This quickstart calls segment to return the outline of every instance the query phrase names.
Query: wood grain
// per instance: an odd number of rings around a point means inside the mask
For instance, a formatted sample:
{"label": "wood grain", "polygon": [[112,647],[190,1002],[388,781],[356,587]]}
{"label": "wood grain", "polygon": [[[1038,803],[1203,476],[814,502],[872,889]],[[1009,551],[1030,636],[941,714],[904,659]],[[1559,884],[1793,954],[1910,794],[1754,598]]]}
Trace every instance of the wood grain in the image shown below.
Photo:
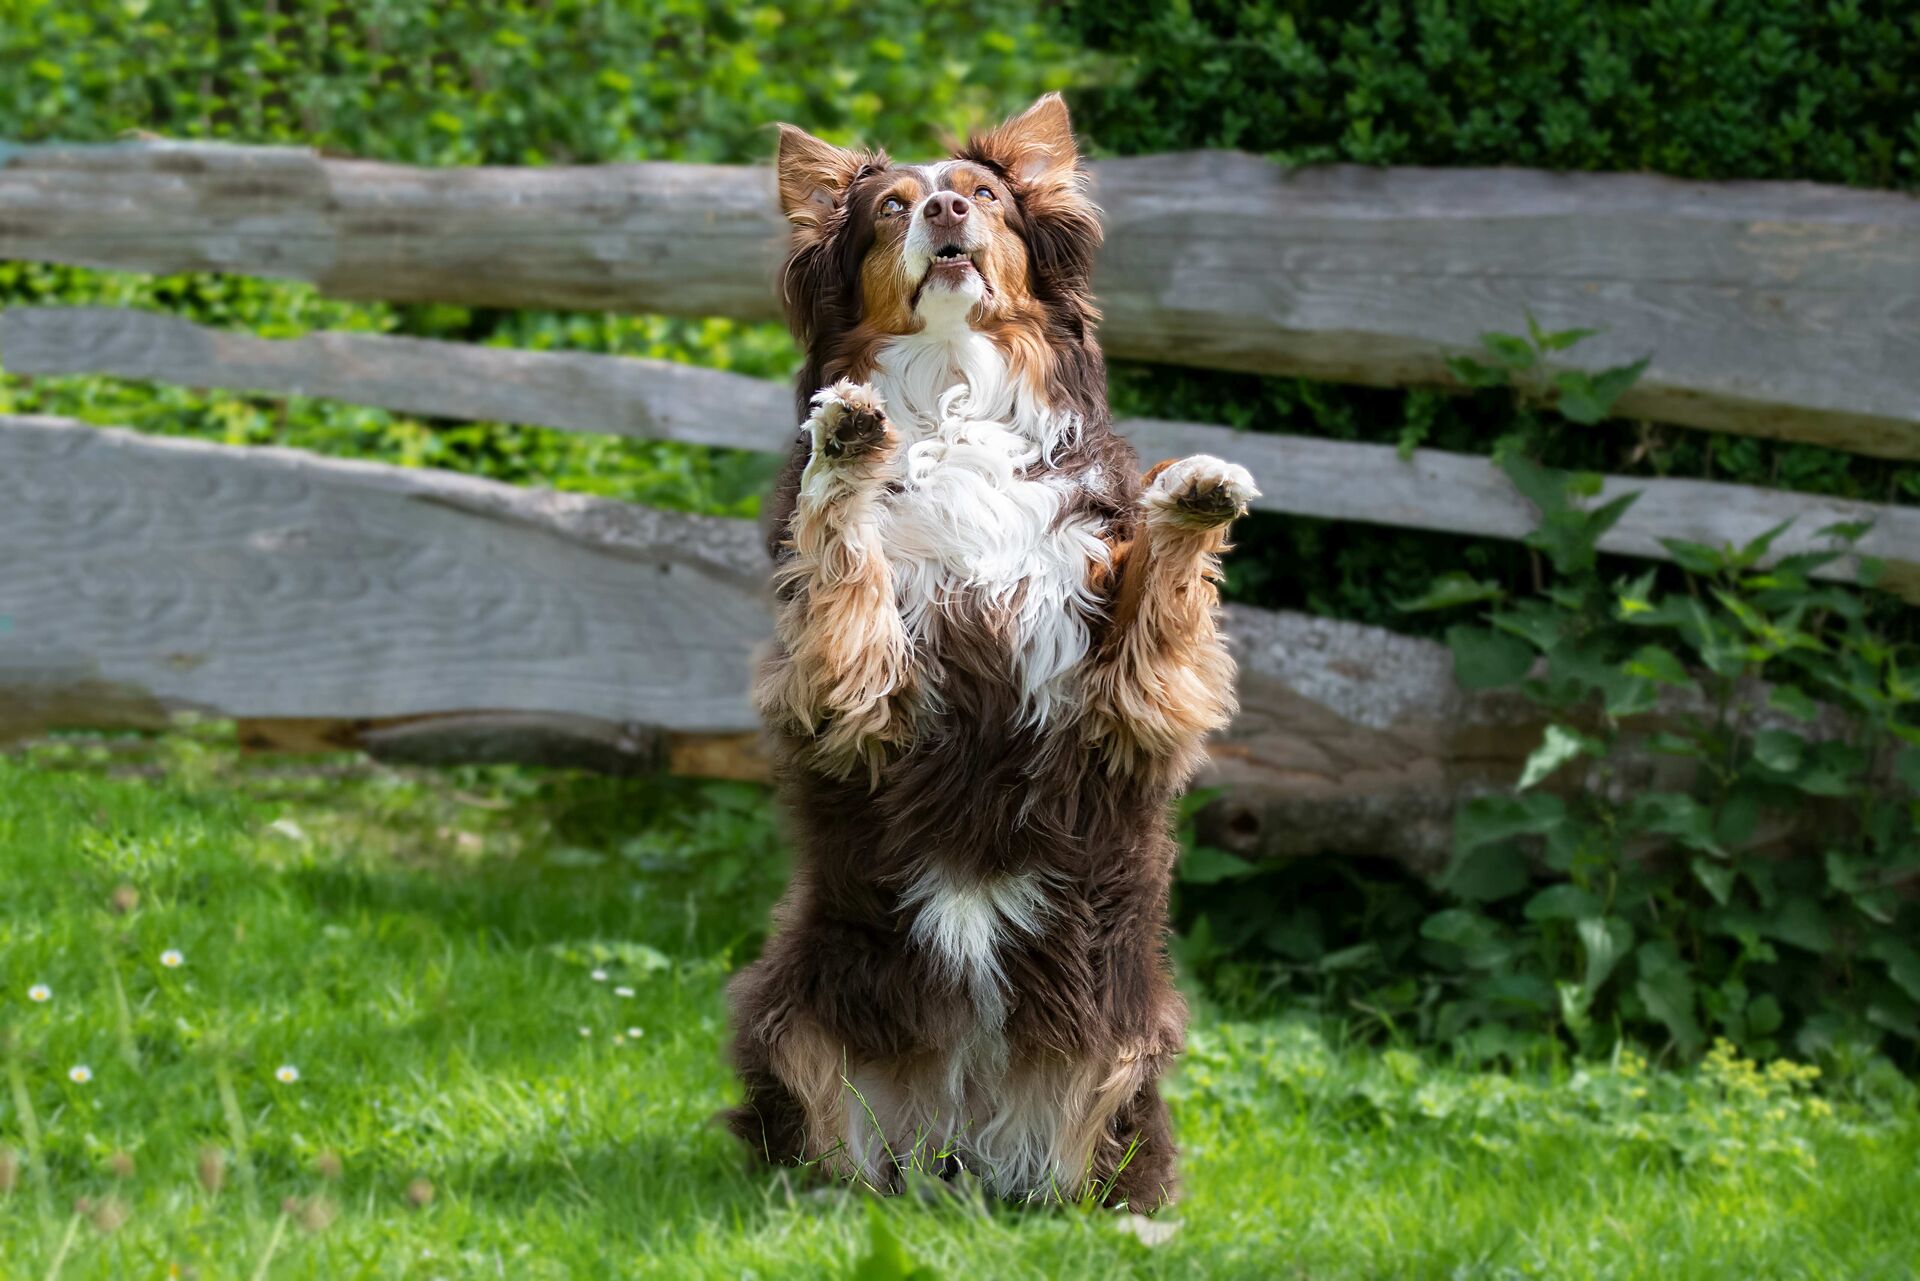
{"label": "wood grain", "polygon": [[[0,314],[0,359],[10,371],[29,374],[93,373],[288,395],[319,395],[432,416],[511,422],[759,450],[784,450],[793,435],[792,399],[785,387],[745,376],[665,362],[579,353],[543,353],[372,335],[330,333],[279,341],[204,328],[174,316],[107,308],[15,308]],[[1420,449],[1404,460],[1392,448],[1154,420],[1119,423],[1147,461],[1195,453],[1212,453],[1247,465],[1262,487],[1261,510],[1517,540],[1534,528],[1538,515],[1498,469],[1483,457]],[[1841,521],[1873,524],[1860,549],[1890,563],[1889,586],[1920,602],[1920,508],[1864,503],[1703,481],[1609,477],[1602,499],[1633,491],[1641,497],[1600,543],[1612,553],[1667,560],[1663,537],[1716,545],[1744,543],[1784,520],[1794,524],[1777,545],[1782,555],[1822,546],[1818,531]],[[1848,559],[1821,572],[1850,580],[1858,566]]]}
{"label": "wood grain", "polygon": [[389,718],[455,711],[559,713],[674,730],[748,729],[754,724],[744,692],[751,646],[770,626],[762,598],[765,558],[748,523],[671,514],[581,496],[525,490],[444,473],[335,461],[284,450],[239,450],[36,418],[0,417],[0,615],[6,702],[33,700],[59,711],[82,688],[112,689],[138,704],[250,717]]}
{"label": "wood grain", "polygon": [[[1920,458],[1920,197],[1791,183],[1697,183],[1640,175],[1555,175],[1522,170],[1286,169],[1240,153],[1208,152],[1099,162],[1094,177],[1110,231],[1098,278],[1108,351],[1120,357],[1386,385],[1447,385],[1446,357],[1475,351],[1481,331],[1519,331],[1528,308],[1548,327],[1598,327],[1604,332],[1569,355],[1582,368],[1653,356],[1648,372],[1620,403],[1622,413],[1695,426],[1813,442],[1894,458]],[[0,256],[156,272],[225,271],[303,279],[341,297],[652,311],[768,320],[775,315],[779,223],[765,169],[671,164],[429,170],[321,157],[303,149],[143,143],[0,150]]]}
{"label": "wood grain", "polygon": [[[751,522],[665,514],[584,497],[523,490],[450,474],[150,437],[58,419],[0,415],[0,689],[0,740],[59,728],[162,727],[179,710],[241,719],[249,743],[317,751],[353,747],[408,761],[517,760],[628,772],[659,766],[718,777],[757,777],[765,770],[746,696],[750,652],[771,630],[763,599],[764,556]],[[1538,714],[1516,698],[1459,691],[1442,646],[1348,623],[1236,607],[1227,618],[1242,664],[1244,714],[1219,744],[1208,780],[1300,816],[1278,825],[1292,840],[1347,851],[1356,832],[1382,833],[1370,851],[1428,868],[1444,857],[1445,817],[1460,789],[1512,772],[1539,738]]]}

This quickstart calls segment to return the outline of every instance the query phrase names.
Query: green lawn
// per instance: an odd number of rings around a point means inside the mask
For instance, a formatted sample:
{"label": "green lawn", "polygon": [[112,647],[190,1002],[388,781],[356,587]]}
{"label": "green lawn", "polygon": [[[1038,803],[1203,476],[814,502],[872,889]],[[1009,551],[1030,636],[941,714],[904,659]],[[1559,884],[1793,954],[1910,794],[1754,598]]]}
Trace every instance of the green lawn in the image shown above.
{"label": "green lawn", "polygon": [[149,753],[67,749],[0,761],[0,1013],[10,1049],[0,1114],[0,1277],[909,1277],[983,1277],[1911,1277],[1920,1248],[1920,1107],[1909,1082],[1869,1069],[1810,1085],[1797,1072],[1719,1059],[1690,1074],[1650,1072],[1634,1057],[1524,1079],[1460,1071],[1401,1051],[1339,1050],[1299,1023],[1197,1017],[1191,1054],[1173,1087],[1188,1192],[1152,1245],[1108,1213],[993,1207],[939,1183],[887,1204],[750,1167],[709,1119],[733,1094],[721,1057],[724,978],[752,947],[781,863],[762,803],[747,790],[536,779],[513,771],[405,775],[349,762],[241,762],[208,731]]}

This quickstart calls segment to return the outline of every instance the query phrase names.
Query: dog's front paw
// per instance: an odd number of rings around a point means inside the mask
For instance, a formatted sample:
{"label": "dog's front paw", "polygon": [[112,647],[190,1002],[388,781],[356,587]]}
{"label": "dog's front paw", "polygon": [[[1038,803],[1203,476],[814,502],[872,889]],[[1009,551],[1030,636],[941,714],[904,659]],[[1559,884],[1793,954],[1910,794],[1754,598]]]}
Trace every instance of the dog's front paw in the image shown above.
{"label": "dog's front paw", "polygon": [[882,456],[891,451],[896,438],[886,419],[880,394],[869,385],[844,379],[816,393],[812,400],[813,410],[803,428],[809,435],[813,458],[835,464]]}
{"label": "dog's front paw", "polygon": [[1249,502],[1260,494],[1246,468],[1208,455],[1198,455],[1162,464],[1150,473],[1143,501],[1152,517],[1187,529],[1210,529],[1224,526],[1246,513]]}

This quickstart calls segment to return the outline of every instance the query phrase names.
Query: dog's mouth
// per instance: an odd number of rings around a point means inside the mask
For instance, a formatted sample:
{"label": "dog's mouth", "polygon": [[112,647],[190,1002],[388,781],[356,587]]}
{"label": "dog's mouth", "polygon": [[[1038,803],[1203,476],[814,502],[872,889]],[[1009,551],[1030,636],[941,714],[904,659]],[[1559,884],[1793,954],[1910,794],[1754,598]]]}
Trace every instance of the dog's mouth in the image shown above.
{"label": "dog's mouth", "polygon": [[936,250],[923,283],[939,282],[952,286],[964,284],[969,278],[979,276],[978,267],[971,252],[957,244],[948,244]]}

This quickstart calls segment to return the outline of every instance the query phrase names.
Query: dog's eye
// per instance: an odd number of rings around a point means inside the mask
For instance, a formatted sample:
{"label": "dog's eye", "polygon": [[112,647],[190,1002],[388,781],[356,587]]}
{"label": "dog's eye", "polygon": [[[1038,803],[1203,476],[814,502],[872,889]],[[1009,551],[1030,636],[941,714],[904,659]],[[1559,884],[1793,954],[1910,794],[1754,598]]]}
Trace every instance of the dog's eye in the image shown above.
{"label": "dog's eye", "polygon": [[899,198],[890,196],[884,200],[881,207],[883,213],[891,215],[903,212],[906,204]]}
{"label": "dog's eye", "polygon": [[996,200],[994,193],[989,187],[980,186],[974,194],[975,198],[991,202]]}

